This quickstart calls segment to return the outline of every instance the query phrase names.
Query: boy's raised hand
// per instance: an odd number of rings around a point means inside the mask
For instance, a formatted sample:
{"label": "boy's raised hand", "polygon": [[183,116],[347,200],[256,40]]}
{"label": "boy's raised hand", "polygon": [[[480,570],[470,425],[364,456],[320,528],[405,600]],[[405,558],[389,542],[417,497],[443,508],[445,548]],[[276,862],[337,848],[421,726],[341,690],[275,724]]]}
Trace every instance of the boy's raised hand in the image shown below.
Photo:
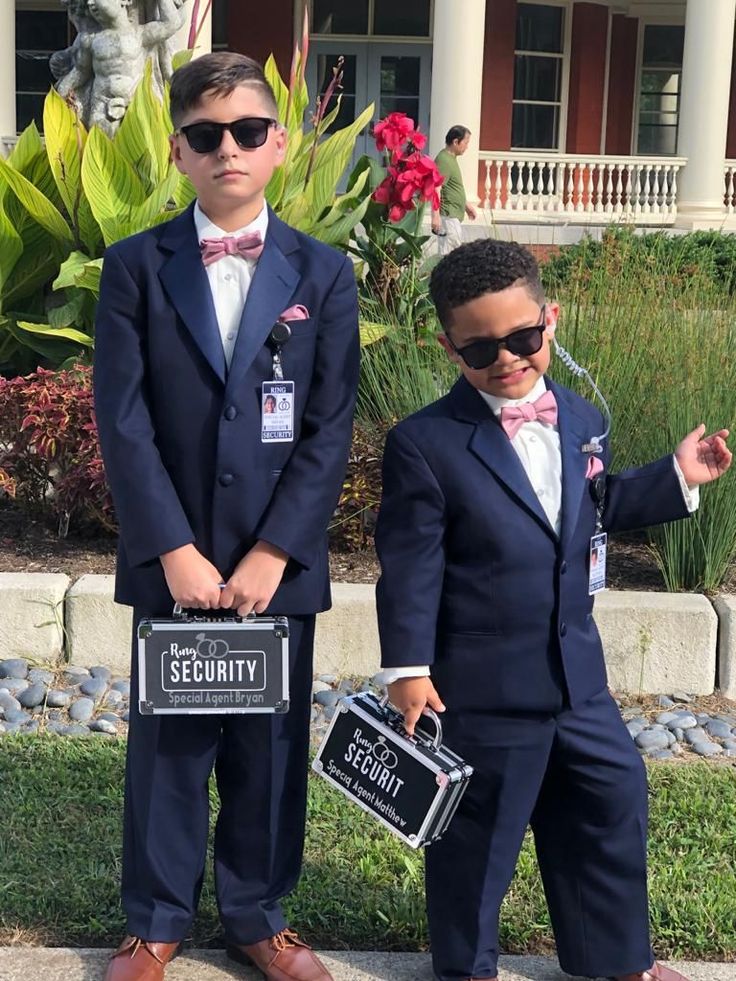
{"label": "boy's raised hand", "polygon": [[397,680],[387,686],[390,701],[404,716],[404,722],[407,733],[413,736],[416,723],[427,706],[437,712],[445,712],[445,707],[438,693],[429,677],[411,677]]}
{"label": "boy's raised hand", "polygon": [[220,594],[220,608],[235,609],[237,614],[242,617],[253,613],[260,614],[267,608],[281,581],[289,557],[282,550],[264,541],[259,541],[253,547],[241,560]]}
{"label": "boy's raised hand", "polygon": [[193,544],[189,544],[160,555],[160,559],[169,590],[174,601],[185,608],[204,609],[214,609],[220,606],[220,589],[221,575],[214,565],[201,554]]}
{"label": "boy's raised hand", "polygon": [[725,441],[729,434],[728,430],[723,429],[709,436],[704,436],[706,426],[701,424],[684,438],[675,451],[675,456],[686,483],[692,487],[710,482],[721,476],[729,469],[732,459],[732,454]]}

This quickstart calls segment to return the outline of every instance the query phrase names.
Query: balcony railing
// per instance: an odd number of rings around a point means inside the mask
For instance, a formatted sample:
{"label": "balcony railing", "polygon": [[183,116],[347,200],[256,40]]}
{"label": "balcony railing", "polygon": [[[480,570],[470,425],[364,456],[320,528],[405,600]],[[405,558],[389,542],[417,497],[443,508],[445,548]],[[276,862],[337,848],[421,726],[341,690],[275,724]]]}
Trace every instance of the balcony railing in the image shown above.
{"label": "balcony railing", "polygon": [[[688,161],[678,157],[594,156],[533,152],[502,152],[484,151],[479,154],[485,168],[483,207],[495,212],[504,221],[541,221],[604,224],[617,222],[656,226],[673,225],[677,215],[677,190],[678,174]],[[733,161],[731,203],[736,210],[736,161]]]}

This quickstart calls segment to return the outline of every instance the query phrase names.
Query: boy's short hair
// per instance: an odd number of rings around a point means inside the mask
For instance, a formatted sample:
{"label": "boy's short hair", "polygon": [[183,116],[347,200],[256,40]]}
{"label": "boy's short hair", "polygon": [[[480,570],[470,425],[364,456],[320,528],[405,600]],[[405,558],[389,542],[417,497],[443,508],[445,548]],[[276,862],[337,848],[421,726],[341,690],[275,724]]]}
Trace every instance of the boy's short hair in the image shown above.
{"label": "boy's short hair", "polygon": [[468,135],[470,134],[470,130],[466,127],[461,125],[453,125],[448,131],[445,138],[445,143],[449,146],[456,140],[460,143]]}
{"label": "boy's short hair", "polygon": [[220,97],[228,96],[238,86],[249,86],[257,90],[273,118],[278,118],[277,103],[272,89],[265,76],[262,66],[252,58],[239,53],[222,51],[203,55],[192,60],[175,71],[172,77],[170,93],[170,112],[174,127],[178,129],[186,113],[198,105],[205,93],[210,93]]}
{"label": "boy's short hair", "polygon": [[542,304],[544,300],[544,292],[541,284],[538,265],[530,251],[517,243],[488,238],[482,238],[460,246],[452,251],[439,262],[433,271],[430,280],[430,293],[443,329],[447,332],[453,309],[486,294],[499,292],[516,284],[524,285],[532,296]]}

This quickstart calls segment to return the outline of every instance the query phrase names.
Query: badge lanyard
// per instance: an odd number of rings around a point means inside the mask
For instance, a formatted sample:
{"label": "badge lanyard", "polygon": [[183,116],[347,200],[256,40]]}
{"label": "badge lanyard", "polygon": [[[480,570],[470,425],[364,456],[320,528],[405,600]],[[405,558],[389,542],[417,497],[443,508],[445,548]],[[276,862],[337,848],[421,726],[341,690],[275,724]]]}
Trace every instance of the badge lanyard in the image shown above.
{"label": "badge lanyard", "polygon": [[589,562],[589,595],[593,595],[606,589],[607,534],[603,530],[603,518],[606,496],[606,482],[604,477],[600,476],[593,479],[592,484],[592,492],[595,500],[596,516],[595,532],[590,541]]}
{"label": "badge lanyard", "polygon": [[262,382],[262,418],[261,441],[265,443],[274,442],[292,442],[294,438],[294,396],[295,390],[294,381],[284,380],[282,356],[282,349],[291,337],[291,329],[285,322],[279,321],[273,326],[268,339],[272,354],[272,380]]}

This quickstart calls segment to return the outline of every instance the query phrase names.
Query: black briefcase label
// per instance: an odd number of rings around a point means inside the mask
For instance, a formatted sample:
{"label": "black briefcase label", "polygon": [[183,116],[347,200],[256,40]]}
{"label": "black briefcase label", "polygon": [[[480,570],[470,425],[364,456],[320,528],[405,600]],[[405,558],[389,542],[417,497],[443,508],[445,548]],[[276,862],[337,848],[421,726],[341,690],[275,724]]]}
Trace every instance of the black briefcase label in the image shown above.
{"label": "black briefcase label", "polygon": [[170,620],[142,620],[138,629],[140,708],[141,714],[177,713],[181,714],[256,713],[288,711],[288,624],[285,618],[255,618],[251,620],[231,620],[175,617]]}
{"label": "black briefcase label", "polygon": [[417,728],[417,740],[411,740],[403,734],[402,718],[392,708],[383,704],[372,693],[362,693],[342,700],[314,760],[313,769],[412,847],[425,845],[441,836],[454,812],[472,772],[456,755],[441,745],[441,728],[436,740]]}

